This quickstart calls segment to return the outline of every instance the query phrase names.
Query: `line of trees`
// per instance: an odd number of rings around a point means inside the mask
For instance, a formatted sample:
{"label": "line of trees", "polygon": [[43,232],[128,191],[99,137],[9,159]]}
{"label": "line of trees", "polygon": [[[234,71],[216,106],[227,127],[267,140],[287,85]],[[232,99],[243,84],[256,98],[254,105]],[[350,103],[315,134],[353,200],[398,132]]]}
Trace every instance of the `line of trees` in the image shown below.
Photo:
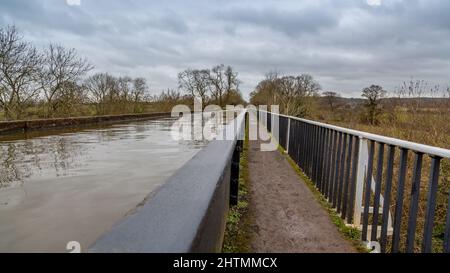
{"label": "line of trees", "polygon": [[[254,105],[279,105],[282,113],[290,116],[303,117],[311,116],[314,111],[313,106],[319,101],[319,98],[327,104],[332,114],[339,105],[341,96],[338,92],[327,91],[320,94],[321,86],[310,74],[303,74],[296,76],[281,76],[277,73],[272,72],[267,74],[265,79],[261,81],[250,95],[250,102]],[[373,125],[377,124],[379,116],[382,114],[381,100],[385,97],[387,92],[380,86],[376,85],[372,85],[363,89],[362,96],[366,99],[364,103],[364,119],[369,123]]]}
{"label": "line of trees", "polygon": [[80,106],[93,106],[96,112],[87,114],[109,114],[139,112],[143,111],[143,103],[149,99],[149,88],[144,78],[115,77],[105,73],[100,73],[87,77],[87,73],[94,69],[87,59],[80,57],[74,49],[68,49],[58,44],[51,44],[45,49],[40,51],[32,44],[24,40],[15,26],[0,28],[0,109],[7,120],[18,119],[26,117],[26,110],[33,109],[38,112],[38,116],[46,118],[80,114]]}
{"label": "line of trees", "polygon": [[221,64],[210,69],[188,69],[178,74],[179,88],[185,92],[189,96],[202,98],[204,105],[209,104],[215,104],[223,107],[227,105],[237,105],[245,103],[239,90],[240,81],[238,78],[238,74],[232,67]]}
{"label": "line of trees", "polygon": [[[158,95],[151,96],[148,84],[144,78],[117,77],[106,73],[90,74],[94,66],[85,58],[79,56],[75,49],[69,49],[57,44],[50,44],[43,50],[39,50],[32,44],[24,40],[15,26],[0,27],[0,117],[9,120],[30,117],[30,111],[35,114],[31,116],[46,118],[79,115],[97,115],[131,113],[138,113],[148,111],[170,111],[172,107],[178,104],[191,105],[194,97],[202,97],[204,105],[215,104],[220,106],[246,104],[239,89],[241,82],[236,71],[232,67],[221,64],[208,69],[187,69],[178,75],[178,89],[164,91]],[[282,113],[299,117],[310,117],[322,86],[309,74],[283,76],[271,71],[256,87],[250,95],[250,102],[255,105],[279,105]],[[378,124],[390,107],[402,106],[412,113],[414,117],[419,116],[428,95],[434,97],[443,90],[439,86],[412,79],[403,83],[394,93],[399,104],[395,104],[395,97],[385,100],[387,92],[380,85],[372,85],[362,90],[362,96],[365,100],[360,117],[364,122],[373,125]],[[339,92],[322,92],[322,101],[328,106],[332,114],[339,111],[341,98]],[[450,88],[444,89],[444,97],[448,98],[442,102],[446,106],[450,105]]]}
{"label": "line of trees", "polygon": [[147,82],[144,78],[132,78],[124,76],[117,77],[106,73],[100,73],[89,75],[94,67],[87,59],[79,56],[75,49],[69,49],[57,44],[50,44],[43,50],[38,50],[32,43],[25,41],[15,26],[8,26],[0,29],[0,117],[10,120],[33,117],[45,118],[62,117],[78,115],[97,115],[131,113],[138,113],[146,111],[169,111],[177,104],[193,104],[193,97],[202,97],[204,104],[216,104],[223,106],[230,104],[236,105],[245,103],[239,90],[240,81],[237,72],[230,66],[218,65],[210,69],[187,69],[178,75],[179,89],[162,91],[159,95],[151,96]]}
{"label": "line of trees", "polygon": [[285,114],[298,117],[305,117],[310,110],[311,99],[319,95],[321,88],[320,84],[310,75],[306,74],[295,76],[280,76],[276,73],[268,73],[265,79],[258,84],[254,92],[250,93],[250,102],[254,105],[280,105],[280,111]]}
{"label": "line of trees", "polygon": [[[303,74],[296,76],[281,76],[277,73],[271,72],[266,75],[265,79],[259,82],[255,89],[250,95],[250,103],[254,105],[279,105],[281,113],[293,116],[300,117],[317,118],[321,120],[345,120],[345,115],[350,115],[362,123],[374,126],[378,125],[383,121],[389,121],[394,122],[399,116],[397,112],[403,109],[408,112],[408,116],[415,120],[419,117],[423,117],[422,112],[427,110],[427,107],[435,111],[448,108],[450,104],[450,87],[442,88],[438,85],[431,85],[425,81],[412,79],[404,82],[392,94],[397,96],[387,97],[388,92],[381,86],[374,84],[363,89],[361,93],[362,99],[343,99],[340,93],[333,91],[325,91],[320,94],[321,86],[310,74]],[[325,118],[326,114],[330,118]]]}
{"label": "line of trees", "polygon": [[[378,85],[372,85],[363,89],[361,95],[365,99],[359,104],[362,111],[359,111],[359,119],[365,123],[373,125],[377,124],[381,115],[382,115],[384,110],[382,102],[388,92]],[[356,99],[343,99],[340,93],[332,91],[327,91],[322,93],[321,100],[319,100],[319,109],[321,109],[319,116],[323,119],[324,115],[328,108],[329,113],[334,116],[335,119],[339,119],[345,107],[356,115],[355,108],[359,105],[351,102]],[[328,106],[326,108],[320,106]]]}
{"label": "line of trees", "polygon": [[[373,125],[379,125],[382,120],[393,121],[398,117],[396,112],[400,111],[407,112],[409,119],[415,120],[419,117],[423,117],[423,111],[430,111],[434,112],[449,109],[450,103],[450,87],[442,88],[441,86],[431,84],[423,80],[417,80],[411,79],[404,82],[392,92],[391,96],[388,96],[388,92],[380,85],[372,85],[363,89],[361,95],[364,99],[359,117],[361,122]],[[342,99],[340,93],[329,91],[322,93],[323,104],[327,104],[330,113],[337,115],[336,110],[344,110],[348,105],[348,100]]]}

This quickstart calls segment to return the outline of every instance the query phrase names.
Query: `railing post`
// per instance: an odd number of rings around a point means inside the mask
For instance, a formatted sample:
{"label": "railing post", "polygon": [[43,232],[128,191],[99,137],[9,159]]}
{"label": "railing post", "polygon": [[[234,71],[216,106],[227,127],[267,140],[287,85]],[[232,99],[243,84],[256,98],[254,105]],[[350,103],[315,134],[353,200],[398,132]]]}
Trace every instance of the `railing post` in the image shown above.
{"label": "railing post", "polygon": [[287,118],[288,122],[287,129],[286,144],[286,153],[289,154],[289,148],[290,136],[291,120],[288,116]]}
{"label": "railing post", "polygon": [[231,165],[230,182],[230,206],[234,206],[238,205],[239,182],[240,162],[240,157],[243,145],[243,141],[242,140],[238,140],[236,144],[235,149],[233,153]]}
{"label": "railing post", "polygon": [[355,200],[353,220],[353,225],[358,228],[361,226],[361,217],[363,205],[363,195],[365,176],[367,169],[369,152],[368,154],[368,143],[366,139],[360,137],[359,145],[358,162],[356,186]]}

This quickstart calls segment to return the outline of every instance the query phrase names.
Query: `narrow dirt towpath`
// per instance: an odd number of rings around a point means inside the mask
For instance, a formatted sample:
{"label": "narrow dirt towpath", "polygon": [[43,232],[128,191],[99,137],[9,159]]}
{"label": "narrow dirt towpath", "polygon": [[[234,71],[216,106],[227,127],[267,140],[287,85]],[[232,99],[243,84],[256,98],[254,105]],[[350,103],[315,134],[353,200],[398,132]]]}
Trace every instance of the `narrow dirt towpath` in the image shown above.
{"label": "narrow dirt towpath", "polygon": [[329,214],[318,202],[307,186],[300,178],[284,156],[279,151],[269,152],[260,152],[260,141],[251,141],[249,154],[250,190],[250,211],[253,217],[251,251],[258,253],[271,253],[276,252],[299,253],[342,253],[357,252],[350,242],[346,240],[331,221]]}

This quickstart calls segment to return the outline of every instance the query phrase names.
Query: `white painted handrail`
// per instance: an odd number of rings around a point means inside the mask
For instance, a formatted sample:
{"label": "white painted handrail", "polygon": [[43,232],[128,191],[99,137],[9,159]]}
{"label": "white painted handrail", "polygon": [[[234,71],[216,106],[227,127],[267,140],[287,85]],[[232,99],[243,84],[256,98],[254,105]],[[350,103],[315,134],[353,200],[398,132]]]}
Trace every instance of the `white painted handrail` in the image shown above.
{"label": "white painted handrail", "polygon": [[[271,113],[271,114],[293,119],[297,120],[314,125],[320,126],[340,132],[350,134],[361,138],[383,143],[389,145],[391,145],[426,154],[433,156],[436,156],[444,158],[450,158],[450,150],[433,146],[426,145],[394,138],[379,135],[356,130],[341,127],[328,124],[305,119],[279,114]],[[262,112],[269,112],[260,110]]]}

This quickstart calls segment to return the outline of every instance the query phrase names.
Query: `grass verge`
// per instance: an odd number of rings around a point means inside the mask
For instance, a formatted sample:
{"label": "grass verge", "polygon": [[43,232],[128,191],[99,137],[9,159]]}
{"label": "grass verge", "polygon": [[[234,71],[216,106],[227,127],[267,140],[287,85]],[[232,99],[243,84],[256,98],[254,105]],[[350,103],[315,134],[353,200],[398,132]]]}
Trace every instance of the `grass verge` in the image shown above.
{"label": "grass verge", "polygon": [[252,218],[249,209],[249,186],[250,180],[249,180],[248,157],[249,146],[248,131],[248,122],[246,125],[246,134],[243,151],[241,155],[240,162],[239,187],[239,201],[237,206],[230,209],[227,221],[222,252],[225,253],[247,253],[251,251],[250,247],[251,235],[250,229]]}
{"label": "grass verge", "polygon": [[332,207],[321,193],[317,189],[313,181],[308,177],[304,173],[301,169],[290,156],[286,154],[284,149],[280,145],[279,152],[283,154],[297,174],[305,183],[311,191],[322,207],[326,209],[329,214],[332,221],[347,240],[351,242],[354,247],[361,253],[368,253],[367,248],[363,246],[360,239],[361,237],[361,232],[356,228],[350,227],[346,225],[344,221]]}

